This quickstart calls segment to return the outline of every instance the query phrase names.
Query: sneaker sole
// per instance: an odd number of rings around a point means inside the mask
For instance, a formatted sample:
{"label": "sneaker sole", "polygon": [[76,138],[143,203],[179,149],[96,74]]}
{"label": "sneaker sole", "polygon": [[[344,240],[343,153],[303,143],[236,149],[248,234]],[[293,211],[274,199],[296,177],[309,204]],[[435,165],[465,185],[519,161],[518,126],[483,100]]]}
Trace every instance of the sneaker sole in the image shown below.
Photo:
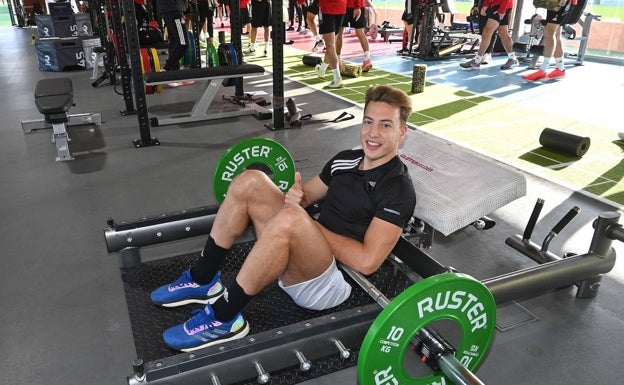
{"label": "sneaker sole", "polygon": [[182,306],[189,304],[204,304],[202,305],[211,304],[211,305],[215,302],[223,295],[225,291],[222,292],[212,297],[204,299],[196,298],[192,298],[179,301],[175,302],[165,303],[154,303],[157,305],[170,308]]}
{"label": "sneaker sole", "polygon": [[194,351],[211,346],[243,338],[248,335],[250,330],[249,323],[245,319],[245,326],[237,331],[234,335],[228,335],[228,337],[214,340],[196,347],[180,349],[179,350],[183,352],[190,352]]}
{"label": "sneaker sole", "polygon": [[503,70],[507,70],[518,67],[518,64],[516,64],[512,65],[507,67],[508,66],[501,66],[500,69]]}
{"label": "sneaker sole", "polygon": [[533,79],[530,79],[523,77],[524,80],[531,82],[539,81],[544,80],[550,80],[545,76],[537,78]]}

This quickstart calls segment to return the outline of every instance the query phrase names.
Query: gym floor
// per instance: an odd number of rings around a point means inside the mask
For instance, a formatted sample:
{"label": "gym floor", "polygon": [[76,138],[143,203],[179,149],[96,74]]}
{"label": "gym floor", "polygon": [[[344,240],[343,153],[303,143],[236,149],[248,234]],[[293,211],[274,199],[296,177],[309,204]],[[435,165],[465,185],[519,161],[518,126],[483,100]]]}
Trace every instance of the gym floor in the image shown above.
{"label": "gym floor", "polygon": [[[106,253],[103,232],[107,219],[133,219],[217,203],[212,193],[212,170],[225,150],[240,139],[259,136],[277,140],[290,151],[305,179],[315,175],[330,156],[341,149],[357,146],[361,106],[298,82],[286,81],[286,96],[296,97],[297,104],[318,118],[334,117],[337,111],[350,111],[357,119],[337,124],[304,125],[301,129],[270,132],[253,116],[154,128],[151,134],[159,139],[161,146],[135,149],[131,141],[139,138],[137,116],[122,116],[123,99],[108,86],[91,88],[90,71],[55,73],[39,72],[30,30],[3,26],[0,30],[0,76],[3,85],[0,165],[1,241],[4,251],[0,260],[0,337],[0,384],[124,384],[136,354],[117,258]],[[603,279],[596,299],[577,299],[573,287],[499,307],[499,319],[533,314],[534,320],[503,331],[497,331],[489,355],[477,373],[485,384],[621,384],[624,372],[620,357],[624,336],[624,264],[620,261]],[[621,207],[526,173],[527,195],[490,214],[498,223],[492,230],[480,231],[470,227],[445,237],[437,236],[430,254],[443,263],[482,280],[536,264],[503,244],[506,237],[522,232],[537,198],[545,198],[545,205],[533,235],[538,244],[553,226],[575,204],[582,211],[550,245],[550,250],[560,255],[565,252],[586,253],[590,244],[593,220],[604,211],[621,211]],[[47,130],[24,135],[20,121],[41,118],[33,103],[34,84],[41,78],[69,77],[73,80],[75,105],[70,113],[99,112],[105,120],[101,127],[83,126],[69,128],[74,161],[54,162],[56,151]],[[593,109],[622,94],[621,67],[588,62],[574,72],[573,89],[561,81],[556,87],[528,89],[518,101],[511,92],[493,95],[511,103],[535,103],[558,100],[564,107],[571,94],[584,95],[597,89],[596,78],[605,79],[608,72],[620,76],[599,84],[600,92],[587,98],[588,107],[569,108],[572,115],[593,115],[611,127],[614,140],[621,129],[621,112],[616,108]],[[200,88],[196,85],[164,90],[161,95],[147,98],[151,110],[174,110],[188,105]],[[143,260],[147,261],[194,252],[202,248],[204,237],[142,249]],[[356,384],[355,367],[309,381],[313,384]],[[509,79],[490,69],[481,71],[491,89],[507,87]],[[246,90],[273,92],[269,75],[245,81]],[[398,58],[374,58],[384,69],[401,71]],[[454,87],[481,93],[478,83],[458,80]],[[623,245],[613,242],[618,255],[622,255]],[[429,62],[429,70],[435,74],[437,64]]]}

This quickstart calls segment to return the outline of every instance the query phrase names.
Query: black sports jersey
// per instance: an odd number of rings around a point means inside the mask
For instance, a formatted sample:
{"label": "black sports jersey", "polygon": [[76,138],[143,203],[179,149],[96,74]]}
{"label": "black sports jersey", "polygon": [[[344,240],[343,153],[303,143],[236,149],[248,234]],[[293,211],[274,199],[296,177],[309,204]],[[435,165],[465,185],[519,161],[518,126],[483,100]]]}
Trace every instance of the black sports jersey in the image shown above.
{"label": "black sports jersey", "polygon": [[371,221],[375,217],[403,227],[412,215],[416,201],[415,192],[407,168],[397,156],[385,164],[372,169],[363,171],[358,169],[365,153],[361,150],[346,150],[339,153],[326,164],[319,175],[320,179],[328,186],[327,196],[322,204],[318,220],[322,225],[334,232],[357,240],[362,241]]}

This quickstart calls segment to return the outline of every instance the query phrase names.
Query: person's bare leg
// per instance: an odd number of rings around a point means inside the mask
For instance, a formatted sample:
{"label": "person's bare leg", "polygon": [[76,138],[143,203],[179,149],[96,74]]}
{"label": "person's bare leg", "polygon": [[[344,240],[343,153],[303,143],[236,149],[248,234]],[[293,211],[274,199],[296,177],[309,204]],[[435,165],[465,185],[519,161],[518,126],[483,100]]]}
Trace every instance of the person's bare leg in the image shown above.
{"label": "person's bare leg", "polygon": [[324,60],[329,66],[332,70],[338,67],[337,59],[336,46],[336,36],[334,32],[332,32],[323,34],[323,39],[325,43],[326,50]]}
{"label": "person's bare leg", "polygon": [[284,204],[284,195],[264,172],[253,170],[249,170],[242,173],[231,182],[227,194],[216,215],[210,234],[218,246],[228,249],[233,245],[238,237],[246,230],[250,223],[253,223],[256,236],[260,236],[266,224]]}
{"label": "person's bare leg", "polygon": [[306,281],[320,275],[327,270],[334,258],[330,247],[314,221],[302,207],[288,203],[274,216],[267,222],[265,227],[246,259],[236,279],[238,283],[247,295],[254,295],[258,293],[279,277],[286,286]]}
{"label": "person's bare leg", "polygon": [[488,18],[482,34],[482,40],[479,46],[478,55],[480,57],[482,57],[490,44],[494,31],[499,28],[499,24],[495,19]]}
{"label": "person's bare leg", "polygon": [[498,30],[498,36],[507,54],[513,52],[513,42],[510,35],[509,34],[507,25],[499,25]]}
{"label": "person's bare leg", "polygon": [[354,30],[357,37],[364,52],[370,51],[369,50],[369,45],[365,32],[363,28],[359,28]]}

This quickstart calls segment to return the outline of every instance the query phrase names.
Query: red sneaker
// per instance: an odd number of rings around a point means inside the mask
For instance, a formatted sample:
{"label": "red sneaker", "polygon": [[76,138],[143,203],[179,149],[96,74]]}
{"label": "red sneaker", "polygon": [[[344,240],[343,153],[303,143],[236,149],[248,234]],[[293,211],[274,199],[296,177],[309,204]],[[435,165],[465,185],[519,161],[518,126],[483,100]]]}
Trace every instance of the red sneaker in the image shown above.
{"label": "red sneaker", "polygon": [[373,65],[370,59],[365,59],[362,65],[362,70],[363,72],[367,72],[373,68]]}
{"label": "red sneaker", "polygon": [[547,75],[543,70],[539,69],[533,73],[522,75],[522,79],[523,78],[528,81],[535,81],[546,78],[548,76]]}
{"label": "red sneaker", "polygon": [[565,76],[565,70],[563,70],[555,69],[546,75],[546,78],[551,79],[557,79],[564,78]]}

